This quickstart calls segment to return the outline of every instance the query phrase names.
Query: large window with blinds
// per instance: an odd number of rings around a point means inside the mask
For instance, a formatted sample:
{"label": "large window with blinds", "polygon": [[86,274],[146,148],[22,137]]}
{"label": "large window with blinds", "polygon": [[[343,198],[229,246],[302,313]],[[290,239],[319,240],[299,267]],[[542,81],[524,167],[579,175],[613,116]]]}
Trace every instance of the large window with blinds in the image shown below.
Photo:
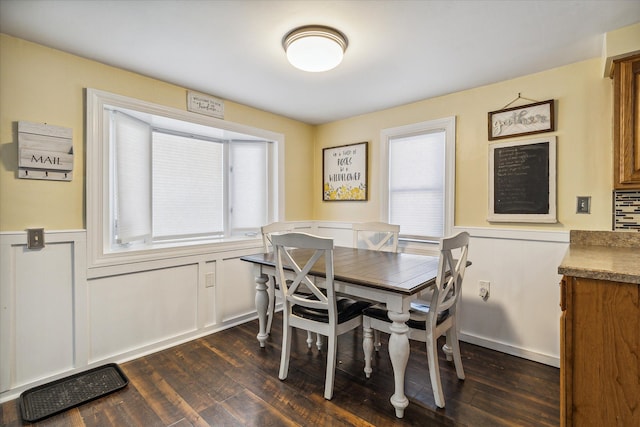
{"label": "large window with blinds", "polygon": [[88,90],[87,197],[88,243],[93,249],[93,260],[96,264],[127,253],[189,247],[200,244],[219,245],[255,238],[261,226],[278,219],[280,174],[278,164],[283,139],[281,135],[183,111],[179,111],[98,91]]}
{"label": "large window with blinds", "polygon": [[400,225],[400,239],[406,242],[415,241],[432,242],[451,233],[454,219],[455,183],[455,117],[419,123],[385,130],[381,133],[382,158],[383,220]]}

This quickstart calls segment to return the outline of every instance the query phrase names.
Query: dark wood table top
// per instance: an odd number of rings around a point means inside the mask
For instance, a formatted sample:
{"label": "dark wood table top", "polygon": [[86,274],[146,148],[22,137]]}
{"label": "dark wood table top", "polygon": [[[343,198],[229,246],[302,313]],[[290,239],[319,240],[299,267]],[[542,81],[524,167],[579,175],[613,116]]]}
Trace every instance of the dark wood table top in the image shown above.
{"label": "dark wood table top", "polygon": [[[334,247],[334,280],[367,287],[390,291],[401,294],[412,295],[421,291],[434,284],[437,273],[439,257],[368,250],[345,247]],[[241,260],[269,267],[275,267],[275,260],[272,252],[245,256],[241,256]],[[299,249],[292,252],[294,258],[299,265],[304,265],[312,254],[313,250],[303,250]],[[312,269],[310,273],[316,276],[324,277],[325,260],[321,258]]]}

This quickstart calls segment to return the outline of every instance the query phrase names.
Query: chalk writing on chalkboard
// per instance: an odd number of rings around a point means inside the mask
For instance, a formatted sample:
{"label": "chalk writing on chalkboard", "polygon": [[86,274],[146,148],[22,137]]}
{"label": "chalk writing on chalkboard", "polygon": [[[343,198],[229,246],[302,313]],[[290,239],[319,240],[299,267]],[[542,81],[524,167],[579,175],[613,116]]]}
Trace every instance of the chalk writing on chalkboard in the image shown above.
{"label": "chalk writing on chalkboard", "polygon": [[499,148],[494,151],[494,184],[495,188],[494,201],[494,212],[501,214],[548,214],[549,210],[548,182],[549,176],[548,157],[549,143],[542,143]]}
{"label": "chalk writing on chalkboard", "polygon": [[490,210],[489,221],[496,221],[555,222],[555,136],[541,140],[495,144],[491,146],[490,159]]}

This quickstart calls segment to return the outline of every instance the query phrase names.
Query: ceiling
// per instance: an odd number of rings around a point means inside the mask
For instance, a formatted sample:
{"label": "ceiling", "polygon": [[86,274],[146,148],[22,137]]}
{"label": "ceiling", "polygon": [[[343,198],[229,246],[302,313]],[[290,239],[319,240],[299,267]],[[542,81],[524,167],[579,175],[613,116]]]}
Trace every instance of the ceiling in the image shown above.
{"label": "ceiling", "polygon": [[[175,84],[197,91],[271,112],[312,124],[320,124],[505,80],[600,56],[605,33],[640,21],[640,1],[589,0],[503,1],[468,0],[464,1],[385,1],[155,0],[0,0],[0,32]],[[305,73],[288,64],[281,44],[283,36],[293,28],[310,24],[330,25],[345,34],[349,41],[343,64],[326,73]]]}

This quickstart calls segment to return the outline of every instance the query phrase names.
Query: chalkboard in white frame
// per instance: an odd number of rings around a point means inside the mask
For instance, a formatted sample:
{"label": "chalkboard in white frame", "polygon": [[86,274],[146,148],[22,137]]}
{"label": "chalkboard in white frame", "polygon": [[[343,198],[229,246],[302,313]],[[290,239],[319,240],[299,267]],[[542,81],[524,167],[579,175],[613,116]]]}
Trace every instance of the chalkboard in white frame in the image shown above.
{"label": "chalkboard in white frame", "polygon": [[557,223],[556,206],[556,136],[549,137],[489,144],[489,222],[520,222]]}

